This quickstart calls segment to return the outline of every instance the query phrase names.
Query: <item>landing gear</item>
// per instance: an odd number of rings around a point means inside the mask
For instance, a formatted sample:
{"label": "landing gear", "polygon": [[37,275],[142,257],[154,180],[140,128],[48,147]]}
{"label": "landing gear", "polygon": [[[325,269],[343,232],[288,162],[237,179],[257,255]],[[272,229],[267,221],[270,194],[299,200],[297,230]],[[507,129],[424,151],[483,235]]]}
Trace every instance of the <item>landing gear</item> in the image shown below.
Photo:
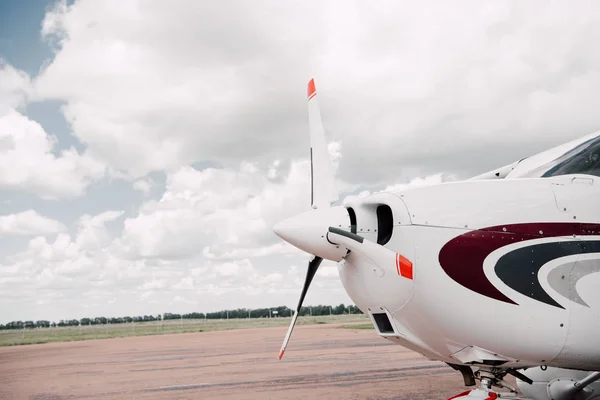
{"label": "landing gear", "polygon": [[[517,393],[516,389],[505,381],[503,377],[514,371],[510,370],[504,370],[497,368],[491,368],[493,369],[485,370],[481,369],[473,373],[474,379],[480,380],[480,385],[478,389],[466,391],[447,400],[460,399],[470,399],[491,400],[503,398],[509,398],[514,397]],[[510,390],[508,392],[499,393],[492,391],[493,386]]]}
{"label": "landing gear", "polygon": [[490,370],[479,370],[474,373],[476,379],[480,380],[481,384],[481,388],[489,390],[494,386],[501,388],[508,389],[510,393],[517,393],[516,388],[506,382],[504,378],[509,372],[509,370],[504,370],[495,368]]}
{"label": "landing gear", "polygon": [[[479,380],[480,384],[477,389],[466,391],[449,399],[474,400],[491,400],[507,398],[538,400],[600,400],[600,372],[594,372],[571,370],[556,368],[530,368],[523,373],[513,369],[486,368],[475,371],[470,374],[461,366],[461,372],[465,378],[465,383]],[[508,374],[517,377],[517,384],[521,392],[526,397],[518,397],[516,389],[506,382],[503,378]],[[501,388],[509,390],[501,393],[493,391],[493,387]],[[470,375],[473,379],[467,379]]]}

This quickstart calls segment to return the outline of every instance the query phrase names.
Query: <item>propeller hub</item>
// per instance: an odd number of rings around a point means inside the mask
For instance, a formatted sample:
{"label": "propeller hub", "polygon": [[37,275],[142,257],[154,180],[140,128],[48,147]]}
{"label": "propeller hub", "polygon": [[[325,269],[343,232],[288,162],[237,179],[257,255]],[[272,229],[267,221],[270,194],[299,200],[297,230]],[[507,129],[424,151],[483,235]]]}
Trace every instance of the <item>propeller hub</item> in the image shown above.
{"label": "propeller hub", "polygon": [[330,226],[350,231],[350,219],[346,208],[341,206],[335,207],[314,209],[285,220],[275,225],[273,229],[276,234],[284,240],[298,248],[306,252],[322,258],[333,261],[341,261],[346,254],[347,250],[344,246],[333,244],[327,239],[327,233]]}

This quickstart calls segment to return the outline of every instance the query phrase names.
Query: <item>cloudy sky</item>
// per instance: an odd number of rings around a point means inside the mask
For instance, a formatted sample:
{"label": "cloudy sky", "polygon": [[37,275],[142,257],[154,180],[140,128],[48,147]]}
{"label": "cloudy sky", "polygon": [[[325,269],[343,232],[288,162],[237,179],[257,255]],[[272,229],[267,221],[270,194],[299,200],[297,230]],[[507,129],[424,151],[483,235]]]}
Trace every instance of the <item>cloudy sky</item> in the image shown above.
{"label": "cloudy sky", "polygon": [[[15,319],[53,319],[216,310],[226,308],[295,305],[303,280],[307,256],[279,240],[270,230],[275,222],[309,209],[308,128],[305,97],[307,80],[315,76],[331,152],[337,167],[337,185],[344,195],[417,183],[466,178],[600,129],[600,7],[596,1],[563,2],[475,1],[442,2],[266,1],[229,1],[223,2],[130,0],[80,1],[7,0],[0,3],[0,324]],[[306,304],[349,302],[333,264],[324,264],[306,299]]]}

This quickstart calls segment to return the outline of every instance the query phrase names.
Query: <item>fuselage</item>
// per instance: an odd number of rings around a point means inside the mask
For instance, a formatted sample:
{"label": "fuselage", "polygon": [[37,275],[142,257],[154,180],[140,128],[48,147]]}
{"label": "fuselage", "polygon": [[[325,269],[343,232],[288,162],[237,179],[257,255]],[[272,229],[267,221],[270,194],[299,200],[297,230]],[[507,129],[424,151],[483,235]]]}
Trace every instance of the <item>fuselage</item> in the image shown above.
{"label": "fuselage", "polygon": [[379,193],[344,204],[349,214],[349,228],[361,236],[401,255],[412,263],[412,279],[401,275],[398,266],[393,263],[380,263],[351,252],[339,264],[339,273],[344,287],[354,302],[373,319],[380,335],[432,358],[455,364],[519,367],[541,365],[592,370],[600,369],[600,276],[600,241],[600,178],[590,175],[562,175],[557,177],[465,181],[447,183],[391,193]]}

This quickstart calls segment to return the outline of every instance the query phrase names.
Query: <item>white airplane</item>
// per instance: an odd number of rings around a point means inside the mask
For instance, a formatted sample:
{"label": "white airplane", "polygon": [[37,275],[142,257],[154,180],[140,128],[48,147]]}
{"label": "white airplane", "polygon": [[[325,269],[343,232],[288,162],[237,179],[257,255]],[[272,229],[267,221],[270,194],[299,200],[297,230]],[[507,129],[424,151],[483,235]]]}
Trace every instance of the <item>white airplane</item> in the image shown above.
{"label": "white airplane", "polygon": [[[287,242],[312,255],[298,305],[279,354],[280,360],[288,343],[309,285],[323,259],[338,262],[338,271],[345,290],[358,307],[371,318],[378,334],[386,339],[422,354],[429,359],[441,361],[463,374],[465,386],[476,386],[452,399],[492,399],[523,395],[534,400],[600,399],[600,357],[600,256],[600,131],[470,179],[392,192],[383,192],[331,206],[339,198],[334,189],[334,174],[328,153],[314,83],[312,79],[307,86],[311,151],[312,209],[275,225],[274,232]],[[504,380],[507,374],[516,375],[518,391]]]}

